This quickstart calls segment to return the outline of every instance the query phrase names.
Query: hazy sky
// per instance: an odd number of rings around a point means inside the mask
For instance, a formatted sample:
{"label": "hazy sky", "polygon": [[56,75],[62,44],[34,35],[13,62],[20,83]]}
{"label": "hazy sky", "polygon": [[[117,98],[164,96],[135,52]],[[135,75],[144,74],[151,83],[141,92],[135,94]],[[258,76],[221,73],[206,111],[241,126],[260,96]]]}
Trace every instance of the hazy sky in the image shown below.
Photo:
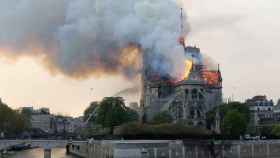
{"label": "hazy sky", "polygon": [[[224,80],[224,97],[228,97],[233,95],[235,99],[243,100],[254,95],[265,94],[276,101],[280,95],[280,65],[279,61],[280,57],[279,45],[280,37],[280,1],[274,0],[267,1],[263,0],[186,0],[186,7],[191,28],[191,32],[187,40],[188,44],[199,46],[203,53],[211,57],[218,63],[220,63]],[[99,100],[105,96],[110,96],[114,94],[125,87],[131,87],[131,83],[119,76],[110,76],[102,78],[92,78],[84,80],[76,80],[65,77],[61,75],[52,75],[42,66],[38,60],[26,57],[13,61],[3,57],[0,60],[0,95],[3,101],[15,108],[22,106],[50,107],[51,112],[79,116],[88,105],[90,101]]]}
{"label": "hazy sky", "polygon": [[224,81],[224,97],[234,95],[235,99],[243,100],[248,97],[258,94],[264,94],[277,100],[280,93],[280,78],[279,71],[280,69],[279,56],[280,58],[278,41],[280,40],[280,21],[278,20],[280,16],[280,2],[275,0],[268,1],[262,0],[230,0],[225,1],[219,0],[210,1],[204,0],[197,0],[193,1],[189,1],[189,16],[192,26],[193,31],[190,37],[190,42],[199,45],[204,53],[212,57],[221,64]]}

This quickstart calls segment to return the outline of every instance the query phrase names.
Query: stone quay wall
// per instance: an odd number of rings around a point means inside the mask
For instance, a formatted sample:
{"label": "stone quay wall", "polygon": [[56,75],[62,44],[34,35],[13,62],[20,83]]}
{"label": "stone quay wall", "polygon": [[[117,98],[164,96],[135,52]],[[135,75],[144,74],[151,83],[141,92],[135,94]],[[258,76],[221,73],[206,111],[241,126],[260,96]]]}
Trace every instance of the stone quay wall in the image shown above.
{"label": "stone quay wall", "polygon": [[198,141],[166,140],[107,140],[99,141],[91,140],[85,143],[78,143],[69,144],[69,153],[79,156],[83,158],[280,158],[280,141],[276,140],[270,141],[269,140],[263,141]]}

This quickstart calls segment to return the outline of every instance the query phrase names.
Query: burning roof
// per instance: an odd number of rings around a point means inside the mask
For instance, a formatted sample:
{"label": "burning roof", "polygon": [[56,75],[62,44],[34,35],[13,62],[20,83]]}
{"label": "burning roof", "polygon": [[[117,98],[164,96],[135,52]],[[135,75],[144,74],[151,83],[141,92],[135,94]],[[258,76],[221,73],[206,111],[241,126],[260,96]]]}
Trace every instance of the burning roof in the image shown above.
{"label": "burning roof", "polygon": [[206,71],[208,70],[204,71],[203,70],[202,75],[203,79],[206,81],[207,85],[212,86],[219,85],[220,81],[222,80],[221,75],[219,71]]}

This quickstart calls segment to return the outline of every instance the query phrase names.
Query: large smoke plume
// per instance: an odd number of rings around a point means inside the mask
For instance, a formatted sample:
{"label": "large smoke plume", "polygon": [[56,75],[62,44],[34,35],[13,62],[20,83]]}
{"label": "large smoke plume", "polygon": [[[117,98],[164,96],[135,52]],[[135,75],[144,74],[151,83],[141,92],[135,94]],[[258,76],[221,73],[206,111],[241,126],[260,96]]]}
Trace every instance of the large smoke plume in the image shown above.
{"label": "large smoke plume", "polygon": [[[16,57],[24,55],[36,56],[42,58],[45,64],[52,70],[73,77],[87,77],[91,75],[110,74],[121,74],[127,77],[133,77],[141,71],[141,52],[147,51],[149,57],[151,58],[159,56],[169,60],[163,60],[171,63],[171,68],[164,69],[163,64],[155,59],[150,63],[155,70],[162,71],[167,71],[171,75],[175,75],[184,68],[183,63],[183,48],[176,42],[180,34],[180,8],[175,0],[124,0],[120,1],[114,0],[46,0],[42,1],[34,0],[0,0],[1,4],[0,9],[0,49],[1,55]],[[183,31],[187,33],[188,29]]]}

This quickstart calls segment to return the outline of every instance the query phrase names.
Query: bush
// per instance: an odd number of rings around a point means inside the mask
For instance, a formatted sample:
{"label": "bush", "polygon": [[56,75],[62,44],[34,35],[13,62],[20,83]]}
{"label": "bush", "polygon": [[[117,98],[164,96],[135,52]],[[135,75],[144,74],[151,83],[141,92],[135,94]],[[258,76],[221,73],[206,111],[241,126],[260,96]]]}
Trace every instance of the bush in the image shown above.
{"label": "bush", "polygon": [[114,135],[121,136],[136,136],[134,137],[141,136],[145,136],[150,138],[153,137],[159,138],[160,137],[181,137],[202,137],[209,136],[210,132],[207,130],[200,128],[191,127],[180,124],[160,124],[156,125],[142,124],[134,122],[135,123],[128,123],[123,125],[116,128],[114,132]]}
{"label": "bush", "polygon": [[153,124],[161,124],[168,123],[172,123],[173,120],[171,115],[166,111],[162,112],[161,112],[157,114],[156,114],[152,121]]}

